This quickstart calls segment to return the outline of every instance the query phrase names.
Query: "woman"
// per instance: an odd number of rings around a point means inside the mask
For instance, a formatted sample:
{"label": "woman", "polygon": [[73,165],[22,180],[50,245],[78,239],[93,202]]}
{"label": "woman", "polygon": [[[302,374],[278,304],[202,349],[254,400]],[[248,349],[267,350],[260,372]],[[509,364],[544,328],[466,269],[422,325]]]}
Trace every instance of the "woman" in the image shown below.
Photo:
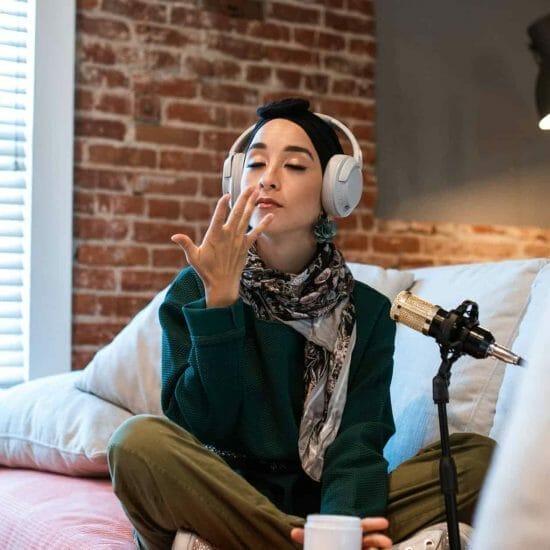
{"label": "woman", "polygon": [[203,242],[197,247],[187,235],[175,235],[172,239],[183,248],[189,265],[174,281],[159,312],[163,330],[162,407],[169,420],[147,416],[130,419],[112,438],[109,459],[114,488],[136,529],[136,541],[144,548],[169,548],[177,529],[190,530],[222,549],[259,548],[278,549],[299,547],[303,539],[304,518],[310,513],[343,514],[363,517],[363,547],[390,548],[391,540],[380,532],[387,528],[388,481],[387,465],[381,451],[394,430],[389,393],[395,328],[389,317],[389,301],[373,289],[354,280],[339,251],[326,238],[327,220],[322,208],[323,173],[330,157],[343,151],[333,128],[308,110],[308,101],[290,98],[258,109],[259,120],[251,134],[244,161],[241,193],[230,211],[228,194],[220,199]]}

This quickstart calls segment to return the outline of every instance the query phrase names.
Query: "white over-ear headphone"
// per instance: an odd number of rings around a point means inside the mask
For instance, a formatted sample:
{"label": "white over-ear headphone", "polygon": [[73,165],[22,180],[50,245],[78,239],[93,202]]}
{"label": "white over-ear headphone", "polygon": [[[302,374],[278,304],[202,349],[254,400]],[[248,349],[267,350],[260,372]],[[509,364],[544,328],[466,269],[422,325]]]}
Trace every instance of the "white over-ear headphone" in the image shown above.
{"label": "white over-ear headphone", "polygon": [[[335,217],[347,217],[358,204],[362,193],[362,154],[358,142],[350,130],[341,122],[327,115],[316,113],[315,114],[335,129],[340,129],[346,136],[352,145],[353,156],[342,154],[333,155],[329,160],[326,166],[323,178],[322,191],[322,206],[327,215]],[[245,154],[245,148],[255,125],[246,129],[237,139],[232,146],[224,162],[222,178],[222,193],[231,193],[231,206],[235,203],[241,190],[241,179],[244,168]]]}

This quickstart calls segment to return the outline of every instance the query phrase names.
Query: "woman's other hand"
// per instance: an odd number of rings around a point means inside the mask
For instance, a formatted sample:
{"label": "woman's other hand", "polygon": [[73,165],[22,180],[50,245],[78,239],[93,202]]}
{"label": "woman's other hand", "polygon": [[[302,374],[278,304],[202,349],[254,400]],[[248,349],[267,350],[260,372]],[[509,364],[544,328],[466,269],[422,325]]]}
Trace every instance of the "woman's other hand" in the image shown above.
{"label": "woman's other hand", "polygon": [[266,215],[252,230],[248,231],[249,223],[256,204],[258,192],[254,186],[247,186],[240,194],[233,208],[229,213],[230,194],[223,195],[218,202],[208,229],[200,246],[196,246],[186,234],[175,234],[170,238],[184,250],[188,263],[193,267],[201,278],[205,287],[206,301],[208,307],[224,307],[232,304],[238,299],[240,279],[246,260],[247,252],[259,235],[269,224],[273,218],[273,214]]}
{"label": "woman's other hand", "polygon": [[[380,533],[390,525],[387,519],[382,517],[374,517],[372,518],[363,518],[361,521],[361,526],[363,530],[362,550],[372,550],[388,548],[392,547],[392,542],[390,538],[382,533]],[[302,544],[304,543],[304,528],[294,528],[291,532],[291,539],[295,542]]]}

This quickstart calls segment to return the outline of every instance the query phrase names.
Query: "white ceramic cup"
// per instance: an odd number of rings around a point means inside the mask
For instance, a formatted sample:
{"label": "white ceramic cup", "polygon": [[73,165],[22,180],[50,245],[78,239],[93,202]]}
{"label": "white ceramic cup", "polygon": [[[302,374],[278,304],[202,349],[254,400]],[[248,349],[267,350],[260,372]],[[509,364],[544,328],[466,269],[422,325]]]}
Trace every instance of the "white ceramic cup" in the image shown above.
{"label": "white ceramic cup", "polygon": [[360,550],[362,545],[362,531],[359,517],[339,515],[333,515],[313,514],[307,516],[306,520],[305,529],[304,550]]}

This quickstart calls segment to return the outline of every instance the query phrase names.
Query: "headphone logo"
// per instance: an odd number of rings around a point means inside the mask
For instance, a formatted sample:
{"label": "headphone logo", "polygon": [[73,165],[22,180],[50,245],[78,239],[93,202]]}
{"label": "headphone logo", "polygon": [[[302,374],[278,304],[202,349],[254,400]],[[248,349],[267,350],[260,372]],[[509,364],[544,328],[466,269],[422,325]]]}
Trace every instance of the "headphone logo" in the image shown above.
{"label": "headphone logo", "polygon": [[[354,209],[359,203],[363,188],[362,171],[362,154],[357,140],[347,126],[330,116],[319,113],[314,113],[333,128],[341,131],[348,139],[352,147],[353,155],[337,154],[332,156],[327,163],[323,177],[321,202],[326,214],[333,217],[345,217],[351,214]],[[245,154],[244,148],[255,126],[254,124],[243,132],[233,144],[224,162],[222,176],[222,193],[231,193],[231,206],[235,203],[241,190],[241,179],[244,168]]]}

